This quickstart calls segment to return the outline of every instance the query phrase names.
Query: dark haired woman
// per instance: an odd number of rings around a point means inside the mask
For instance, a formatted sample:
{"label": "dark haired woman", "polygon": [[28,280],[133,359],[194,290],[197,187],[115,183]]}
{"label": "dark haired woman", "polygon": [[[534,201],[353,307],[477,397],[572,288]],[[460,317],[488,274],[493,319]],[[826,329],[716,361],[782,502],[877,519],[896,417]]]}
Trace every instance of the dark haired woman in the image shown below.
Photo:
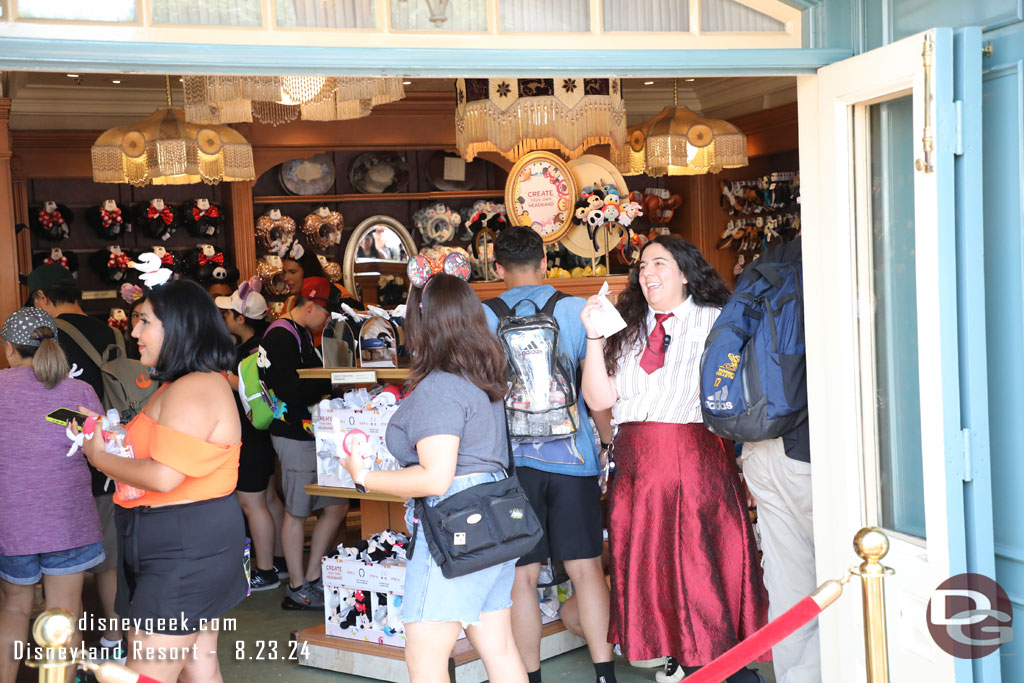
{"label": "dark haired woman", "polygon": [[[668,657],[665,670],[656,676],[659,683],[672,683],[717,657],[767,623],[767,603],[755,544],[734,458],[729,455],[722,440],[703,427],[699,391],[699,366],[705,340],[729,294],[726,285],[693,245],[676,236],[661,236],[646,245],[616,305],[628,326],[607,341],[596,332],[590,315],[601,307],[593,296],[580,314],[589,337],[581,393],[594,411],[612,408],[616,432],[612,447],[617,468],[608,490],[612,593],[610,642],[619,643],[628,660]],[[728,679],[731,683],[761,680],[754,670],[742,670]]]}
{"label": "dark haired woman", "polygon": [[[239,475],[236,491],[252,537],[253,567],[250,577],[250,587],[253,592],[276,588],[280,582],[274,563],[274,545],[283,512],[283,504],[277,496],[276,487],[270,485],[274,474],[276,458],[269,431],[256,429],[248,419],[240,400],[236,394],[242,432],[242,445],[239,464]],[[267,302],[260,292],[260,282],[257,277],[245,283],[229,297],[216,297],[215,303],[222,313],[227,330],[239,341],[236,348],[236,364],[258,349],[268,325],[266,320]],[[228,377],[233,389],[238,389],[238,376],[230,373]]]}
{"label": "dark haired woman", "polygon": [[[411,392],[390,420],[386,436],[388,450],[405,466],[399,471],[365,471],[359,458],[349,458],[345,465],[355,481],[369,491],[379,491],[409,499],[423,497],[429,506],[471,486],[504,478],[507,453],[503,397],[507,389],[504,353],[489,329],[477,296],[464,280],[442,273],[431,277],[421,291],[414,288],[409,299],[407,329],[414,361],[408,383]],[[447,659],[463,627],[482,660],[493,683],[526,683],[527,677],[511,631],[511,594],[515,561],[511,561],[453,579],[446,579],[432,558],[421,529],[415,540],[416,548],[406,570],[403,616],[407,636],[406,659],[412,683],[440,682],[448,679]],[[411,511],[405,517],[412,530]]]}
{"label": "dark haired woman", "polygon": [[[101,439],[86,440],[84,450],[92,465],[117,481],[145,490],[145,495],[128,501],[115,493],[116,521],[121,538],[116,614],[153,626],[152,632],[136,629],[128,653],[128,667],[160,680],[222,681],[216,654],[218,630],[216,619],[237,605],[248,594],[244,570],[244,521],[235,492],[240,446],[240,424],[233,393],[223,374],[234,366],[235,348],[215,304],[199,284],[181,279],[149,290],[132,335],[138,340],[142,363],[153,368],[153,377],[164,383],[147,405],[126,427],[135,458],[125,458],[106,453]],[[194,647],[189,656],[144,658],[146,652],[184,652]]]}
{"label": "dark haired woman", "polygon": [[[284,313],[288,313],[294,308],[302,287],[304,279],[312,277],[326,277],[321,263],[313,249],[296,238],[292,245],[282,257],[282,277],[289,290],[289,295],[284,304]],[[362,309],[362,304],[352,294],[339,283],[333,283],[333,287],[337,289],[339,297],[357,309]],[[318,347],[321,345],[323,329],[313,332],[314,345]]]}
{"label": "dark haired woman", "polygon": [[35,585],[42,579],[47,608],[64,608],[79,617],[84,571],[104,561],[101,527],[91,492],[89,469],[79,453],[67,458],[69,444],[65,426],[46,421],[45,415],[58,408],[71,408],[83,404],[93,411],[101,408],[93,388],[85,382],[68,378],[69,362],[56,340],[58,330],[53,317],[38,308],[23,308],[12,313],[0,331],[3,349],[9,368],[0,371],[0,411],[5,423],[0,435],[0,547],[0,681],[15,681],[19,662],[12,654],[13,642],[26,639],[34,603]]}

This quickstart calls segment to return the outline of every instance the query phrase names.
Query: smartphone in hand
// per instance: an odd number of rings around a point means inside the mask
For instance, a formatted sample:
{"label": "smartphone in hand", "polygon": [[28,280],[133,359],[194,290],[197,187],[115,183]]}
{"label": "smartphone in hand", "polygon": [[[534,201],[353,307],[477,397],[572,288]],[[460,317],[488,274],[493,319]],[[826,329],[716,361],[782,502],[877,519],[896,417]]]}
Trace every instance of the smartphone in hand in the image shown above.
{"label": "smartphone in hand", "polygon": [[67,426],[73,420],[77,422],[80,427],[89,416],[80,412],[65,408],[60,408],[51,412],[46,415],[46,420],[62,426]]}

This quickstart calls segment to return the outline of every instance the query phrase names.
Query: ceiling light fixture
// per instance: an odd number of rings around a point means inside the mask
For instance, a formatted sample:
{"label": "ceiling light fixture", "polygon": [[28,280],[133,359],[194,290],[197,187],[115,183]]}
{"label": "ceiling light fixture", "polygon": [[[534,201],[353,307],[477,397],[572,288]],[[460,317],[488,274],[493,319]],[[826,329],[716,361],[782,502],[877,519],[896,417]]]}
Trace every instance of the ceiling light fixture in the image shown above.
{"label": "ceiling light fixture", "polygon": [[403,81],[403,85],[411,85],[412,83],[412,81]]}
{"label": "ceiling light fixture", "polygon": [[66,74],[67,77],[72,78],[77,78],[80,76],[77,74],[72,74],[68,73],[70,74]]}
{"label": "ceiling light fixture", "polygon": [[654,84],[654,81],[645,81],[642,85],[649,86]]}
{"label": "ceiling light fixture", "polygon": [[401,77],[261,76],[212,76],[186,76],[184,82],[186,119],[191,122],[220,124],[253,121],[254,117],[265,123],[277,125],[298,119],[320,121],[353,119],[368,115],[374,106],[402,99],[405,95]]}
{"label": "ceiling light fixture", "polygon": [[119,80],[112,80],[112,83],[115,84],[119,84],[122,82]]}
{"label": "ceiling light fixture", "polygon": [[99,136],[91,150],[94,182],[126,183],[139,187],[149,184],[162,185],[193,184],[201,181],[210,184],[226,181],[254,180],[255,176],[252,148],[241,134],[226,126],[202,126],[186,122],[183,110],[172,108],[170,79],[168,75],[165,79],[167,106],[159,109],[146,118],[128,125],[110,129]]}

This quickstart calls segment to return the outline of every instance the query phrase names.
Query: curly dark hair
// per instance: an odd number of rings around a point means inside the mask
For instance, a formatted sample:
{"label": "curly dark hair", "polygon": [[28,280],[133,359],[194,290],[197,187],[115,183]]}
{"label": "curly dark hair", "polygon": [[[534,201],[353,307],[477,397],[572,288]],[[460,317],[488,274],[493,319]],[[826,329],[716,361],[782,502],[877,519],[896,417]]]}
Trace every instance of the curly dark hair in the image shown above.
{"label": "curly dark hair", "polygon": [[[654,244],[660,245],[669,251],[688,282],[684,287],[684,294],[688,294],[698,306],[723,307],[730,295],[729,288],[721,277],[707,262],[695,245],[675,235],[661,235],[642,247],[640,254],[641,260],[647,248]],[[618,296],[616,306],[628,326],[609,338],[605,345],[604,352],[606,368],[609,375],[614,375],[623,356],[639,342],[647,337],[649,333],[646,326],[648,306],[639,283],[639,264],[631,270],[628,285]]]}

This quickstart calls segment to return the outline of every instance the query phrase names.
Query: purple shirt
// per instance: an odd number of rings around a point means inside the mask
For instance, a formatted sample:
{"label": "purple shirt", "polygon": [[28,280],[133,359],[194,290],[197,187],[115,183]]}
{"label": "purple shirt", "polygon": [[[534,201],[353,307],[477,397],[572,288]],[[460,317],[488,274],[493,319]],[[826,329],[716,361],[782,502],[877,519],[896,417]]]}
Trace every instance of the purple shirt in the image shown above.
{"label": "purple shirt", "polygon": [[102,409],[94,391],[87,383],[67,378],[51,390],[46,390],[31,368],[17,367],[0,371],[0,416],[3,426],[0,430],[0,555],[22,555],[59,551],[87,545],[101,540],[102,536],[96,508],[91,492],[91,480],[85,457],[80,449],[71,457],[66,457],[71,444],[65,433],[65,427],[46,421],[45,415],[60,407],[75,410],[81,405],[99,413]]}

